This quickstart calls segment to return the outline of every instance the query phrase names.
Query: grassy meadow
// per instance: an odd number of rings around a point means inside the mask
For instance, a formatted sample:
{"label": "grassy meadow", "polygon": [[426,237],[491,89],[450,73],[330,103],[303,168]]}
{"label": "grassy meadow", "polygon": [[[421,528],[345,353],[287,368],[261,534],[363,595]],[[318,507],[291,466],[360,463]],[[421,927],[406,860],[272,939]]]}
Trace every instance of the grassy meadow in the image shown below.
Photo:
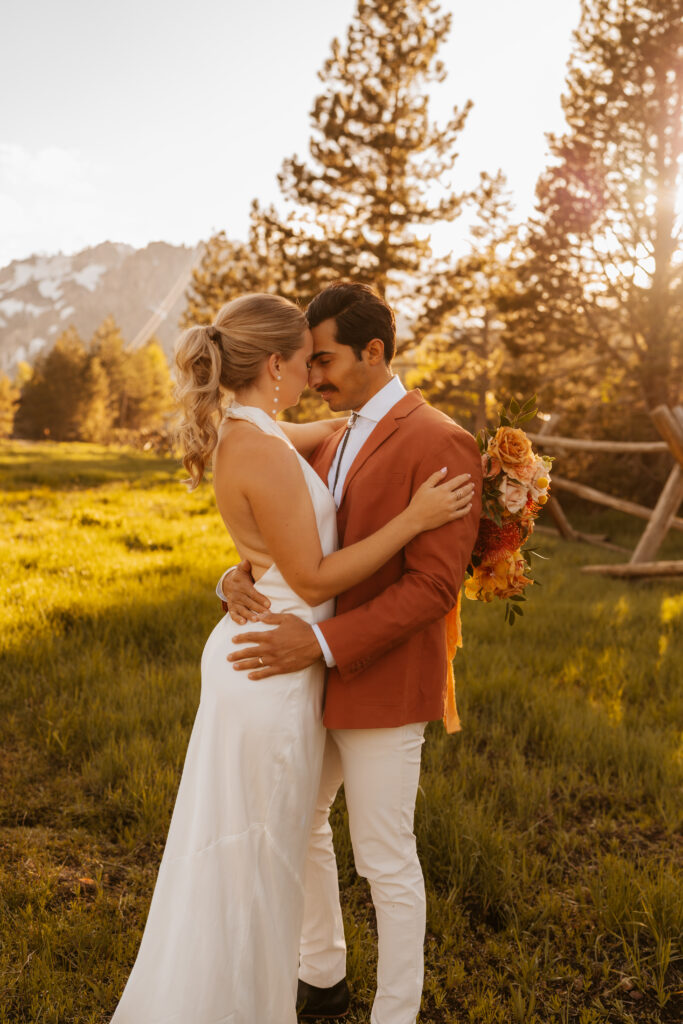
{"label": "grassy meadow", "polygon": [[[579,566],[620,556],[542,536],[541,589],[533,588],[525,616],[513,629],[503,623],[503,608],[465,604],[463,649],[455,661],[463,733],[449,738],[438,723],[429,726],[415,825],[429,892],[426,974],[421,1024],[524,1024],[680,1021],[683,1017],[683,890],[681,885],[683,746],[683,595],[680,580],[628,582],[581,576]],[[220,612],[213,591],[218,572],[236,557],[218,517],[208,485],[188,495],[176,462],[158,456],[85,445],[7,443],[0,448],[0,557],[2,565],[0,620],[0,1024],[104,1024],[113,1011],[139,944],[199,694],[200,651]],[[355,875],[341,797],[334,812],[354,1002],[349,1024],[368,1022],[375,968],[374,921],[367,885]],[[632,545],[643,524],[603,513],[581,525]],[[683,534],[671,535],[662,554],[683,558]]]}

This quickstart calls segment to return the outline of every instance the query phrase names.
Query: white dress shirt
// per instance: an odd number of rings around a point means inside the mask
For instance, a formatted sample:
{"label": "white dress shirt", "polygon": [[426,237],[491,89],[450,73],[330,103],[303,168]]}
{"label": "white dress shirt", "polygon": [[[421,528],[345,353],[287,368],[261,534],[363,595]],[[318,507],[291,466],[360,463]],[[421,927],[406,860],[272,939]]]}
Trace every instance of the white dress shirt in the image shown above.
{"label": "white dress shirt", "polygon": [[[337,483],[333,493],[335,504],[339,507],[346,477],[353,462],[379,422],[400,400],[407,393],[398,375],[394,377],[357,412],[357,419],[351,428],[341,461]],[[336,661],[318,625],[313,624],[313,629],[328,667],[335,667]],[[328,475],[328,486],[331,492],[337,475],[338,462],[343,442],[340,442]]]}
{"label": "white dress shirt", "polygon": [[[353,462],[379,422],[400,400],[406,394],[406,390],[398,376],[393,376],[390,381],[358,410],[355,421],[350,430],[342,455],[343,438],[340,442],[328,475],[328,486],[331,492],[334,486],[333,496],[338,509],[346,477]],[[313,629],[328,667],[334,667],[336,662],[318,625],[312,624]],[[216,593],[220,599],[225,600],[222,589],[223,574],[217,584]],[[337,465],[341,455],[341,465]],[[335,477],[337,481],[334,488]]]}

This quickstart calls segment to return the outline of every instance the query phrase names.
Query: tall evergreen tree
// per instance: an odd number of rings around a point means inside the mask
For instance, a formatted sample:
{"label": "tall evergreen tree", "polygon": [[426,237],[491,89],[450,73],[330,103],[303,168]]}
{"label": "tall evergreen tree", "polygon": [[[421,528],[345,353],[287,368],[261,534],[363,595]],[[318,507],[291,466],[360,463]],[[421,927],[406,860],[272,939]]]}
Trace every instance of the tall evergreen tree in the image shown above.
{"label": "tall evergreen tree", "polygon": [[110,389],[108,376],[98,357],[90,352],[83,372],[83,391],[78,405],[77,428],[79,440],[88,441],[95,443],[106,443],[111,437],[110,404]]}
{"label": "tall evergreen tree", "polygon": [[187,306],[181,318],[181,327],[211,323],[223,305],[231,299],[247,292],[275,292],[295,299],[296,295],[295,283],[292,279],[292,268],[285,264],[283,229],[279,226],[273,210],[262,210],[254,200],[248,242],[244,243],[229,239],[223,230],[207,240],[199,265],[193,271],[191,284],[187,294]]}
{"label": "tall evergreen tree", "polygon": [[59,441],[76,440],[80,437],[87,363],[88,357],[82,340],[74,328],[70,328],[59,337],[51,350],[36,360],[34,371],[23,387],[16,419],[16,430],[19,435],[33,438],[46,437]]}
{"label": "tall evergreen tree", "polygon": [[192,280],[186,296],[187,304],[181,319],[181,327],[211,323],[223,305],[234,297],[245,292],[262,289],[253,287],[255,264],[249,245],[229,239],[224,230],[210,238],[205,244],[201,259],[192,273]]}
{"label": "tall evergreen tree", "polygon": [[566,133],[549,138],[553,161],[537,183],[538,214],[531,227],[529,259],[525,268],[526,300],[518,309],[510,346],[522,363],[533,364],[540,380],[555,376],[554,388],[561,394],[568,381],[585,393],[587,387],[632,399],[636,387],[646,407],[678,401],[683,372],[683,264],[680,259],[683,205],[683,0],[582,0],[581,17],[571,57],[563,105],[567,123]]}
{"label": "tall evergreen tree", "polygon": [[432,403],[475,431],[482,429],[494,413],[504,385],[507,352],[502,340],[503,312],[516,292],[516,266],[518,262],[517,229],[511,222],[512,204],[504,174],[499,171],[494,177],[483,173],[473,201],[475,217],[470,230],[470,250],[463,256],[447,263],[442,267],[429,294],[427,322],[432,324],[415,354],[417,366],[410,376],[410,383],[421,387]]}
{"label": "tall evergreen tree", "polygon": [[[106,401],[108,424],[108,437],[115,436],[117,432],[136,432],[162,429],[172,407],[172,383],[166,358],[158,342],[153,339],[141,348],[134,350],[125,342],[118,326],[112,317],[108,317],[94,333],[90,348],[90,361],[97,364],[105,375],[108,389]],[[91,372],[94,381],[99,373],[94,367]],[[95,409],[91,417],[95,420]]]}
{"label": "tall evergreen tree", "polygon": [[246,290],[274,291],[305,303],[328,281],[342,277],[370,282],[393,302],[429,286],[431,279],[430,243],[424,232],[430,225],[457,217],[464,198],[455,192],[447,178],[456,160],[455,146],[471,106],[468,102],[441,127],[430,120],[428,89],[433,83],[443,81],[447,72],[436,54],[450,29],[451,15],[441,13],[436,0],[359,0],[344,43],[336,40],[319,76],[324,87],[311,112],[310,162],[294,156],[284,162],[279,180],[285,203],[285,214],[253,204],[249,242],[244,247],[219,234],[209,241],[204,259],[194,276],[183,324],[207,322],[227,299]]}
{"label": "tall evergreen tree", "polygon": [[127,427],[131,392],[136,387],[135,372],[124,339],[118,326],[112,316],[108,316],[98,327],[91,338],[89,352],[91,359],[95,359],[105,374],[108,385],[106,404],[109,432]]}
{"label": "tall evergreen tree", "polygon": [[19,399],[19,390],[9,377],[5,374],[0,373],[0,438],[6,438],[11,436],[13,431],[15,416]]}
{"label": "tall evergreen tree", "polygon": [[[319,76],[324,86],[311,111],[310,163],[295,156],[285,161],[279,178],[281,190],[293,209],[283,228],[287,259],[295,267],[298,292],[308,297],[327,281],[339,277],[364,279],[393,298],[415,289],[415,279],[427,273],[430,248],[423,228],[456,217],[463,201],[446,179],[456,160],[455,146],[472,104],[454,110],[449,122],[441,127],[429,120],[429,86],[444,79],[447,73],[436,53],[450,30],[451,15],[441,13],[435,0],[359,0],[344,44],[334,40],[332,51]],[[440,199],[435,184],[442,186]]]}
{"label": "tall evergreen tree", "polygon": [[134,382],[131,388],[128,412],[127,428],[138,431],[156,431],[163,430],[174,405],[172,394],[172,382],[166,357],[160,344],[156,339],[151,339],[144,346],[130,353],[131,370]]}

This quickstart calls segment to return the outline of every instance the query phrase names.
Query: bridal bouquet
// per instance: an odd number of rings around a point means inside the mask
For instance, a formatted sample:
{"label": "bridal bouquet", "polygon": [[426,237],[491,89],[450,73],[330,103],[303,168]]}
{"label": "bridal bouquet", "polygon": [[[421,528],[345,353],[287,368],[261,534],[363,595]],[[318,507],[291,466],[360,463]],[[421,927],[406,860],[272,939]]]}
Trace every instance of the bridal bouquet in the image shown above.
{"label": "bridal bouquet", "polygon": [[508,408],[501,413],[499,425],[493,434],[483,429],[477,438],[481,453],[484,478],[480,527],[465,585],[465,594],[468,599],[489,602],[496,598],[506,600],[505,620],[513,625],[517,615],[523,615],[520,605],[525,599],[525,590],[533,581],[530,558],[534,551],[525,547],[534,527],[534,521],[548,498],[552,458],[535,453],[521,425],[536,416],[535,395],[522,405],[513,400]]}

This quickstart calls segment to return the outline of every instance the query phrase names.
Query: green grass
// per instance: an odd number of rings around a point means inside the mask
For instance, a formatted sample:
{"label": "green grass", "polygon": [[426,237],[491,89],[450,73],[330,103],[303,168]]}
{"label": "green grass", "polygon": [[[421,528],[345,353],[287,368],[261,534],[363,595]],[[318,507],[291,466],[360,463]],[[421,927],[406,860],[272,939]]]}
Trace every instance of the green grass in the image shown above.
{"label": "green grass", "polygon": [[[429,893],[425,992],[420,1022],[490,1024],[566,1022],[671,1022],[683,1017],[683,911],[681,849],[683,602],[679,580],[628,583],[580,575],[579,566],[620,556],[542,536],[541,546],[552,558],[537,569],[544,586],[531,594],[523,620],[512,629],[502,623],[503,608],[465,604],[465,647],[455,661],[463,733],[449,738],[438,723],[428,729],[415,825]],[[0,618],[0,1022],[107,1022],[135,959],[199,695],[199,657],[219,612],[212,592],[218,570],[236,558],[206,486],[188,495],[175,462],[160,457],[87,445],[14,444],[0,448],[2,597]],[[367,884],[355,875],[341,798],[335,809],[335,830],[355,1001],[349,1024],[368,1021],[375,965],[374,920]],[[643,525],[603,514],[577,525],[631,544]],[[683,558],[681,534],[667,540],[666,554]]]}

